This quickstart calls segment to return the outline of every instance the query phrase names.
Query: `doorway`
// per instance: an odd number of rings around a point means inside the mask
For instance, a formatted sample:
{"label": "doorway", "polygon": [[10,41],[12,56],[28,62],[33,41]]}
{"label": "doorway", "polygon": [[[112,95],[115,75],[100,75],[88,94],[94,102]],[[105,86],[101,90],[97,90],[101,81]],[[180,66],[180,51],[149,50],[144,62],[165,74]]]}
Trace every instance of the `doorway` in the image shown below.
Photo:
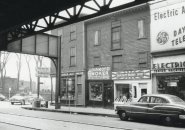
{"label": "doorway", "polygon": [[107,108],[113,108],[113,98],[114,100],[113,93],[113,87],[110,85],[108,85],[104,84],[104,107]]}

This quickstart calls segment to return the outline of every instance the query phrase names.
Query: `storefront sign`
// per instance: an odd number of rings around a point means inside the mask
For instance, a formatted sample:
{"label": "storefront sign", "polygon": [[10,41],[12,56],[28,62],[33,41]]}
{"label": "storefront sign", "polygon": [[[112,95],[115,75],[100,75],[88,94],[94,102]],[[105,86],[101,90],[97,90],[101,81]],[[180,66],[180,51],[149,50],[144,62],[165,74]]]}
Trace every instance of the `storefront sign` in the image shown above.
{"label": "storefront sign", "polygon": [[181,19],[185,19],[185,2],[179,1],[181,2],[177,2],[171,1],[168,2],[164,1],[166,2],[161,2],[151,5],[151,52],[158,52],[163,51],[176,50],[185,48],[185,22]]}
{"label": "storefront sign", "polygon": [[62,73],[61,76],[64,77],[72,76],[79,75],[83,75],[83,72],[70,72],[66,73]]}
{"label": "storefront sign", "polygon": [[37,71],[36,76],[37,77],[41,77],[46,78],[50,76],[50,69],[48,68],[39,67],[37,68],[36,69],[36,73]]}
{"label": "storefront sign", "polygon": [[118,79],[116,80],[121,79],[129,80],[142,79],[150,79],[150,73],[151,75],[150,70],[137,70],[135,71],[128,71],[116,72],[112,72],[112,79]]}
{"label": "storefront sign", "polygon": [[62,73],[61,75],[62,77],[71,76],[75,76],[75,73],[74,72],[71,72],[67,73]]}
{"label": "storefront sign", "polygon": [[99,80],[106,79],[110,79],[110,67],[96,67],[98,68],[93,68],[89,69],[88,74],[88,79],[94,79]]}
{"label": "storefront sign", "polygon": [[185,72],[185,55],[181,55],[179,56],[174,56],[164,57],[154,58],[153,60],[152,69],[152,73],[166,73],[181,72]]}

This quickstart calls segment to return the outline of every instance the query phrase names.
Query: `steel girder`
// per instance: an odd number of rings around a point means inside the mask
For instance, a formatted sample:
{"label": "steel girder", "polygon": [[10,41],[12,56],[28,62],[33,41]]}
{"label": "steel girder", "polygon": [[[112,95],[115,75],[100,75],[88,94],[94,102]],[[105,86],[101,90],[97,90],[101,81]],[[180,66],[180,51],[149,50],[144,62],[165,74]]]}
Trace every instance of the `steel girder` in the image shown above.
{"label": "steel girder", "polygon": [[[31,19],[10,29],[7,34],[8,34],[8,41],[10,41],[15,40],[19,38],[24,37],[38,33],[40,33],[48,31],[54,29],[71,24],[88,19],[102,15],[116,11],[123,9],[125,9],[131,7],[148,2],[149,0],[137,0],[126,3],[125,4],[114,7],[111,8],[112,3],[118,1],[116,0],[78,0],[81,2],[74,2],[74,6],[67,6],[60,9],[59,6],[57,9],[51,10],[50,9],[49,15],[47,12],[45,15],[41,15],[41,17]],[[88,11],[91,13],[86,13],[86,11]]]}

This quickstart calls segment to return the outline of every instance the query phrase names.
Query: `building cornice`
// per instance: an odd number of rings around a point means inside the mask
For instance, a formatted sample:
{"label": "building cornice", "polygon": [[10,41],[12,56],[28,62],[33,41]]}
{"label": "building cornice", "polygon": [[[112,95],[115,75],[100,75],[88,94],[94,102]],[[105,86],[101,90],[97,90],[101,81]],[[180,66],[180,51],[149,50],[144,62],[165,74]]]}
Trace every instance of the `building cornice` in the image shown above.
{"label": "building cornice", "polygon": [[112,18],[115,19],[113,18],[121,15],[126,15],[138,12],[148,10],[149,12],[149,5],[148,3],[144,3],[144,4],[139,5],[125,9],[114,12],[108,14],[93,18],[90,19],[83,22],[86,24],[94,23],[95,22],[104,20]]}

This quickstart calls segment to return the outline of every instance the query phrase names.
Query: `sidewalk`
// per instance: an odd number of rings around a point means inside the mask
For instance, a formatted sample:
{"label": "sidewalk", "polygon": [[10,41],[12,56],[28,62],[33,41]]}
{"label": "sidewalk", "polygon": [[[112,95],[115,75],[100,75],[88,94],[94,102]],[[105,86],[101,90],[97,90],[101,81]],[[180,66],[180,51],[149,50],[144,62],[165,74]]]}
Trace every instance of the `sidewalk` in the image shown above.
{"label": "sidewalk", "polygon": [[102,116],[113,117],[117,117],[117,115],[113,109],[108,109],[93,107],[81,107],[77,106],[79,107],[71,106],[61,106],[60,109],[55,109],[55,106],[50,106],[49,104],[48,108],[42,107],[33,107],[30,105],[28,106],[24,106],[21,108],[29,110],[46,111],[51,112],[69,113],[78,114],[89,115]]}

